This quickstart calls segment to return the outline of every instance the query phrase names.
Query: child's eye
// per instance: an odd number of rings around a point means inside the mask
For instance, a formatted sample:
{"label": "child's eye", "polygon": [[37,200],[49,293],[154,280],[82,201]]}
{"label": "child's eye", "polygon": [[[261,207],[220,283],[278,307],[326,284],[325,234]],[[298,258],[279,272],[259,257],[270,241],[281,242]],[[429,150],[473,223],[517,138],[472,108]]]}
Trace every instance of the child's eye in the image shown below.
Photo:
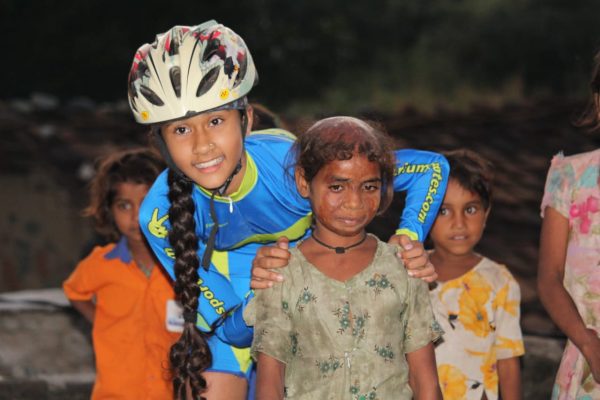
{"label": "child's eye", "polygon": [[209,126],[216,126],[220,125],[223,121],[223,119],[219,117],[214,117],[216,118],[212,118],[209,122]]}
{"label": "child's eye", "polygon": [[130,210],[132,207],[131,203],[122,201],[123,202],[118,202],[116,205],[117,209],[124,211]]}
{"label": "child's eye", "polygon": [[440,207],[439,211],[439,215],[443,216],[447,215],[449,211],[448,210],[448,209],[444,207]]}
{"label": "child's eye", "polygon": [[329,189],[334,192],[338,192],[342,190],[342,185],[336,184],[334,184],[329,186]]}
{"label": "child's eye", "polygon": [[477,213],[478,209],[476,206],[470,206],[466,208],[465,212],[470,215]]}
{"label": "child's eye", "polygon": [[378,184],[370,183],[369,184],[365,184],[364,189],[367,191],[376,191],[380,190],[380,186]]}
{"label": "child's eye", "polygon": [[189,132],[191,130],[186,126],[178,126],[174,128],[174,130],[175,134],[179,135],[183,135]]}

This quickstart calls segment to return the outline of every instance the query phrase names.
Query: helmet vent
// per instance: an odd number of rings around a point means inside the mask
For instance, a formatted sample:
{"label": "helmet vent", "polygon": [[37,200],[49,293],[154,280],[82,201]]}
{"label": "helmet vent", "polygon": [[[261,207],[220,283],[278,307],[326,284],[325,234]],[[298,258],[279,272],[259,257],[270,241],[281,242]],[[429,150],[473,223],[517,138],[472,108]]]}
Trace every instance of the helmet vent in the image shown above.
{"label": "helmet vent", "polygon": [[223,68],[226,75],[231,79],[232,74],[234,71],[234,65],[233,61],[231,57],[227,57],[225,60]]}
{"label": "helmet vent", "polygon": [[169,71],[169,75],[171,83],[172,86],[175,92],[177,98],[181,98],[181,77],[180,68],[176,66],[177,67],[172,67]]}
{"label": "helmet vent", "polygon": [[247,71],[247,60],[246,56],[240,56],[242,57],[238,57],[239,66],[239,70],[235,79],[233,87],[235,88],[236,87],[243,81]]}
{"label": "helmet vent", "polygon": [[171,39],[173,40],[171,40],[168,52],[169,56],[173,56],[178,54],[179,52],[179,41],[174,38]]}
{"label": "helmet vent", "polygon": [[212,35],[207,42],[206,47],[203,53],[202,57],[201,62],[204,63],[211,59],[215,55],[224,60],[224,54],[222,54],[221,43],[219,39],[215,39]]}
{"label": "helmet vent", "polygon": [[144,85],[140,85],[140,92],[148,101],[154,105],[158,106],[162,106],[165,104],[164,103],[155,92],[151,89]]}
{"label": "helmet vent", "polygon": [[210,90],[215,83],[218,77],[220,70],[220,66],[216,66],[211,69],[207,73],[202,79],[198,86],[196,94],[197,98],[201,96]]}

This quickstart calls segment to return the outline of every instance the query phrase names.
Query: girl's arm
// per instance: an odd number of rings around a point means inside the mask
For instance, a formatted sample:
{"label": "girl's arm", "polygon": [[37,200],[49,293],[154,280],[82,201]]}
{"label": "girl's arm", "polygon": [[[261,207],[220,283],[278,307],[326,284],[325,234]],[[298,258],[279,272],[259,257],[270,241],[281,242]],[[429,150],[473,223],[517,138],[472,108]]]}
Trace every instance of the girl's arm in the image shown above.
{"label": "girl's arm", "polygon": [[406,354],[409,370],[409,383],[414,394],[414,399],[419,400],[441,400],[442,396],[441,391],[439,386],[434,351],[434,346],[432,342],[415,351]]}
{"label": "girl's arm", "polygon": [[[196,325],[201,331],[210,332],[214,329],[214,334],[226,343],[239,347],[246,347],[250,345],[252,338],[252,329],[244,324],[242,315],[244,302],[237,294],[227,278],[211,269],[207,271],[200,266],[197,271],[199,276],[198,284],[199,292]],[[146,196],[139,212],[139,220],[141,229],[154,253],[171,278],[175,281],[174,264],[175,260],[174,252],[170,244],[168,237],[170,226],[168,215],[170,203],[167,196],[168,190],[166,170],[158,178]],[[204,253],[204,246],[197,253],[200,261]],[[231,317],[224,318],[226,314]]]}
{"label": "girl's arm", "polygon": [[198,299],[198,308],[197,325],[198,329],[207,332],[214,330],[214,334],[227,343],[237,347],[249,347],[252,341],[253,329],[245,324],[243,316],[244,309],[249,300],[253,297],[251,292],[244,300],[239,298],[233,287],[228,279],[219,273],[212,270],[205,271],[201,266],[198,270],[199,279],[198,284],[200,289],[200,293]]}
{"label": "girl's arm", "polygon": [[282,400],[284,397],[284,388],[285,364],[263,353],[258,353],[257,362],[257,372],[256,395],[256,400]]}
{"label": "girl's arm", "polygon": [[600,383],[600,340],[597,333],[591,329],[587,329],[572,299],[563,285],[565,263],[569,231],[569,220],[552,207],[545,207],[544,216],[541,230],[537,285],[541,302],[555,323],[580,350],[590,365],[595,380]]}
{"label": "girl's arm", "polygon": [[513,358],[500,359],[497,363],[497,367],[499,382],[500,395],[503,400],[521,400],[522,396],[521,377],[519,358],[517,357],[511,357]]}
{"label": "girl's arm", "polygon": [[91,300],[84,301],[74,300],[70,300],[71,305],[84,316],[86,320],[93,324],[95,315],[95,307],[96,309],[95,303]]}
{"label": "girl's arm", "polygon": [[408,149],[395,151],[396,163],[394,174],[394,191],[407,191],[405,205],[399,226],[395,234],[389,239],[389,243],[400,245],[403,250],[397,254],[402,259],[411,276],[420,278],[427,282],[432,282],[438,277],[434,267],[429,261],[427,253],[424,251],[422,243],[425,239],[437,215],[438,210],[443,200],[447,184],[449,172],[449,166],[445,157],[437,153]]}
{"label": "girl's arm", "polygon": [[438,210],[443,200],[447,184],[449,172],[449,166],[445,157],[438,153],[408,149],[395,151],[396,165],[394,176],[394,191],[407,191],[404,210],[396,235],[405,234],[413,240],[424,241],[437,215]]}

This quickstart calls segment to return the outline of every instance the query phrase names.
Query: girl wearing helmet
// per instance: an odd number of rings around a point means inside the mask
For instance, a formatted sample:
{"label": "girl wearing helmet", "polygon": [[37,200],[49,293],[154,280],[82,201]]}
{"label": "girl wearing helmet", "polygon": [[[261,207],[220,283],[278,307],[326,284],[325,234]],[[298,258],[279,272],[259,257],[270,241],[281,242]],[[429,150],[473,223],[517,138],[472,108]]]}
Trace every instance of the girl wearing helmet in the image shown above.
{"label": "girl wearing helmet", "polygon": [[[164,267],[173,279],[184,310],[184,331],[178,343],[173,346],[170,357],[174,376],[174,392],[177,399],[205,396],[210,399],[243,399],[246,395],[246,380],[251,370],[249,347],[253,333],[243,322],[241,314],[249,288],[251,262],[260,244],[275,242],[281,236],[289,237],[292,245],[309,232],[311,221],[310,203],[298,194],[294,182],[285,180],[288,163],[286,157],[296,137],[278,128],[250,133],[253,115],[245,97],[257,80],[257,73],[251,56],[242,38],[225,26],[210,21],[194,27],[177,26],[157,37],[155,43],[143,45],[136,54],[129,78],[129,103],[137,122],[150,125],[169,167],[158,178],[146,197],[140,212],[140,223],[145,236]],[[408,234],[412,239],[423,240],[435,217],[445,189],[448,172],[447,162],[439,154],[410,150],[396,151],[397,171],[394,181],[394,190],[408,190],[406,204],[398,233]],[[226,317],[228,324],[218,325]]]}

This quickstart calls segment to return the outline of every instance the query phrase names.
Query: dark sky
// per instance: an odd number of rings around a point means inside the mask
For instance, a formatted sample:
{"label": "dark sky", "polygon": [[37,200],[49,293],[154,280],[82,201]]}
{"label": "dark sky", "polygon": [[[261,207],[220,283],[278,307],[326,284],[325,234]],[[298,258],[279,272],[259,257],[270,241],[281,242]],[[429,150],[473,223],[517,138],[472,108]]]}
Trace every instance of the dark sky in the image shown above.
{"label": "dark sky", "polygon": [[1,98],[26,97],[33,91],[52,93],[61,97],[84,96],[100,100],[114,100],[125,96],[127,75],[135,50],[144,42],[152,42],[156,34],[167,30],[175,24],[192,25],[215,18],[226,24],[234,25],[242,15],[244,2],[234,2],[237,12],[227,13],[208,1],[133,1],[93,0],[79,1],[43,0],[39,1],[17,0],[2,0],[0,7],[0,28],[5,46],[3,57]]}

